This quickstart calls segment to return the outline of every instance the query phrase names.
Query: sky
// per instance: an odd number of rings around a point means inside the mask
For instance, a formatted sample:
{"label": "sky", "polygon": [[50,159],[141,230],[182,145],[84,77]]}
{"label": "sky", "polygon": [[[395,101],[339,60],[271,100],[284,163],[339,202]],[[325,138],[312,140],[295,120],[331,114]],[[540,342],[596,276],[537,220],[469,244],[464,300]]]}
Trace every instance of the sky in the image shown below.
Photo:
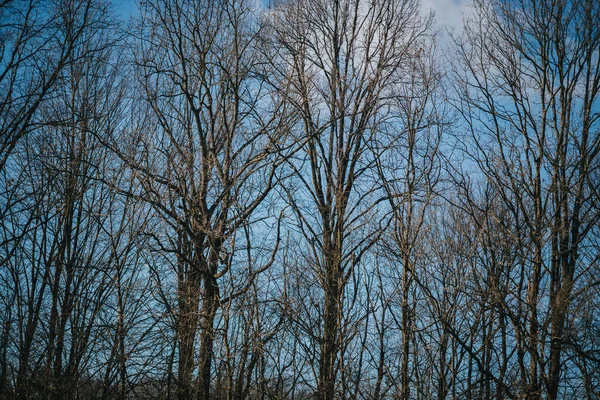
{"label": "sky", "polygon": [[128,20],[132,16],[137,15],[137,0],[112,0],[115,5],[116,12],[120,15],[123,20]]}
{"label": "sky", "polygon": [[[421,0],[425,10],[431,9],[435,12],[436,18],[436,25],[439,27],[446,27],[451,30],[454,29],[459,30],[462,25],[463,15],[467,15],[470,9],[469,5],[472,0]],[[118,12],[124,20],[128,20],[130,16],[135,16],[137,13],[137,0],[113,0]]]}
{"label": "sky", "polygon": [[442,28],[442,26],[460,33],[463,21],[463,16],[468,16],[471,10],[471,0],[421,0],[424,8],[433,10],[435,12],[436,26]]}

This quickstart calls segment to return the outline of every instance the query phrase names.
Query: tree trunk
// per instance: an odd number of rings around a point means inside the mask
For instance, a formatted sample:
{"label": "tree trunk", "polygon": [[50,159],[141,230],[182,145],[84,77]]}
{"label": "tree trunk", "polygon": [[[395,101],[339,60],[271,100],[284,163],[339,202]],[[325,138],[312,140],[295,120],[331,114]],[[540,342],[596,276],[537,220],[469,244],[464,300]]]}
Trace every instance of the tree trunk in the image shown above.
{"label": "tree trunk", "polygon": [[338,353],[339,342],[340,312],[340,305],[339,307],[340,295],[339,268],[338,263],[329,263],[326,273],[327,275],[325,288],[324,317],[324,324],[323,337],[321,347],[321,355],[319,363],[319,371],[318,394],[319,398],[323,400],[333,400],[335,395],[336,373],[336,360]]}
{"label": "tree trunk", "polygon": [[[179,358],[178,371],[177,398],[180,400],[188,400],[192,398],[194,394],[193,376],[194,364],[196,332],[199,318],[198,313],[200,285],[200,274],[194,267],[187,278],[180,278],[179,281],[180,288],[179,293],[179,310],[178,330]],[[185,268],[182,261],[179,268]]]}
{"label": "tree trunk", "polygon": [[199,359],[199,374],[198,379],[199,383],[198,400],[210,400],[211,397],[210,392],[211,370],[213,354],[214,334],[214,323],[217,311],[219,307],[219,290],[216,279],[211,273],[205,278],[204,285],[204,292],[201,327],[201,335],[200,339],[201,343]]}

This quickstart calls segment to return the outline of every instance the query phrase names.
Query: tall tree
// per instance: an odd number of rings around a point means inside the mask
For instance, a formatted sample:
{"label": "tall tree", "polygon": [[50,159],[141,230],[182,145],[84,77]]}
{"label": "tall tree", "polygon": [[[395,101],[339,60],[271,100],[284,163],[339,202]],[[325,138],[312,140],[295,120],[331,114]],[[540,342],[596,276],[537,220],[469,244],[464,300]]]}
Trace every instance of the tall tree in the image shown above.
{"label": "tall tree", "polygon": [[378,125],[388,114],[390,86],[397,82],[413,54],[413,46],[429,25],[420,17],[418,1],[304,0],[277,4],[268,16],[273,28],[274,64],[277,74],[273,74],[273,84],[299,114],[301,120],[296,129],[296,139],[302,150],[299,156],[288,164],[295,175],[293,186],[288,189],[288,196],[296,215],[298,226],[309,248],[308,262],[323,296],[317,303],[319,320],[315,321],[320,328],[313,337],[318,345],[317,393],[320,399],[332,399],[336,396],[339,370],[342,366],[344,343],[343,328],[346,286],[363,257],[379,235],[379,231],[366,229],[368,219],[374,217],[378,183],[371,178],[375,160],[369,149],[380,139],[377,133]]}
{"label": "tall tree", "polygon": [[89,46],[89,33],[107,26],[106,14],[102,12],[107,6],[95,0],[49,1],[31,1],[16,0],[0,2],[0,77],[0,171],[4,168],[17,143],[43,121],[36,117],[36,112],[45,99],[52,93],[60,79],[61,72],[78,57],[84,54],[80,51],[84,46],[86,51],[92,53],[99,49],[95,45]]}
{"label": "tall tree", "polygon": [[105,135],[114,127],[119,91],[111,92],[115,70],[109,66],[115,37],[108,30],[115,27],[107,4],[96,1],[40,2],[13,1],[1,3],[2,57],[0,116],[0,171],[2,175],[0,203],[2,219],[1,256],[3,288],[0,294],[5,305],[11,309],[2,324],[7,333],[3,338],[3,353],[10,355],[2,360],[2,396],[14,392],[19,399],[43,395],[49,398],[70,398],[88,381],[88,372],[96,367],[91,358],[97,337],[98,314],[108,291],[105,274],[109,257],[103,244],[105,224],[98,216],[106,211],[113,199],[99,182],[109,162],[105,150],[96,137]]}
{"label": "tall tree", "polygon": [[[141,96],[147,107],[145,124],[138,127],[128,150],[118,143],[111,146],[128,164],[139,185],[127,194],[152,206],[164,231],[151,233],[166,261],[172,256],[176,289],[176,305],[164,298],[175,319],[177,373],[175,378],[178,399],[188,399],[196,395],[201,399],[209,399],[215,337],[215,322],[222,306],[251,287],[256,275],[269,266],[272,260],[260,265],[250,264],[235,275],[231,272],[236,260],[236,234],[250,226],[255,214],[276,183],[287,119],[286,105],[266,91],[258,67],[262,62],[255,49],[258,27],[253,1],[162,1],[144,4],[136,50],[134,55]],[[170,275],[156,278],[170,285]],[[221,281],[228,282],[230,289],[224,290]],[[198,330],[200,346],[197,353],[196,342]]]}
{"label": "tall tree", "polygon": [[415,281],[419,281],[417,268],[423,266],[426,259],[423,244],[428,228],[427,216],[440,189],[441,171],[440,145],[445,115],[441,95],[441,75],[436,64],[433,43],[422,40],[414,44],[411,59],[406,62],[408,67],[401,81],[393,85],[393,97],[396,101],[392,118],[381,128],[389,139],[383,142],[385,146],[378,146],[376,160],[378,176],[384,185],[385,194],[391,215],[391,222],[384,236],[383,249],[397,269],[398,301],[401,309],[399,319],[400,323],[399,332],[402,337],[401,384],[400,399],[409,399],[412,384],[410,378],[410,365],[416,366],[416,355],[413,346],[417,324],[415,312],[417,308],[416,299],[410,297],[415,293]]}
{"label": "tall tree", "polygon": [[513,228],[504,230],[519,240],[522,285],[518,285],[519,301],[528,314],[514,324],[526,354],[527,376],[522,389],[529,398],[546,397],[552,399],[561,398],[561,379],[564,375],[565,351],[570,351],[568,326],[573,302],[578,299],[576,288],[590,270],[582,253],[599,218],[596,196],[598,189],[597,170],[600,150],[598,99],[600,85],[599,48],[600,30],[600,3],[588,0],[502,1],[476,1],[475,17],[467,27],[458,48],[463,68],[459,74],[460,108],[472,133],[470,155],[512,214]]}

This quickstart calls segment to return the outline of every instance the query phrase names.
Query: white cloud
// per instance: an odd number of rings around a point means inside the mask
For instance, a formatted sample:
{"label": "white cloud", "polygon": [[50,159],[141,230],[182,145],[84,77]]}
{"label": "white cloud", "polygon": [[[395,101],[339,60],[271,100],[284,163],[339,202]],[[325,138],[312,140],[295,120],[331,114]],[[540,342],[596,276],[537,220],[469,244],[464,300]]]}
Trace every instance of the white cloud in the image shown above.
{"label": "white cloud", "polygon": [[472,9],[471,4],[471,0],[422,0],[423,11],[427,12],[431,10],[435,12],[435,19],[436,27],[450,30],[459,33],[462,29],[464,17],[468,16]]}

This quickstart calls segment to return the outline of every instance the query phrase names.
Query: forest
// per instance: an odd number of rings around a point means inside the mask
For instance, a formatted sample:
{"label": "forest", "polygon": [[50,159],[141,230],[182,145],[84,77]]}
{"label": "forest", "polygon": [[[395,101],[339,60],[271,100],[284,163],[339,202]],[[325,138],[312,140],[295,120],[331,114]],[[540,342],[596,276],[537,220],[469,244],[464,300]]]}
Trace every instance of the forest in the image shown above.
{"label": "forest", "polygon": [[138,0],[132,17],[122,18],[117,2],[106,0],[0,0],[0,399],[196,399],[201,400],[468,399],[600,399],[600,0],[472,0],[459,28],[447,29],[444,18],[419,0]]}

